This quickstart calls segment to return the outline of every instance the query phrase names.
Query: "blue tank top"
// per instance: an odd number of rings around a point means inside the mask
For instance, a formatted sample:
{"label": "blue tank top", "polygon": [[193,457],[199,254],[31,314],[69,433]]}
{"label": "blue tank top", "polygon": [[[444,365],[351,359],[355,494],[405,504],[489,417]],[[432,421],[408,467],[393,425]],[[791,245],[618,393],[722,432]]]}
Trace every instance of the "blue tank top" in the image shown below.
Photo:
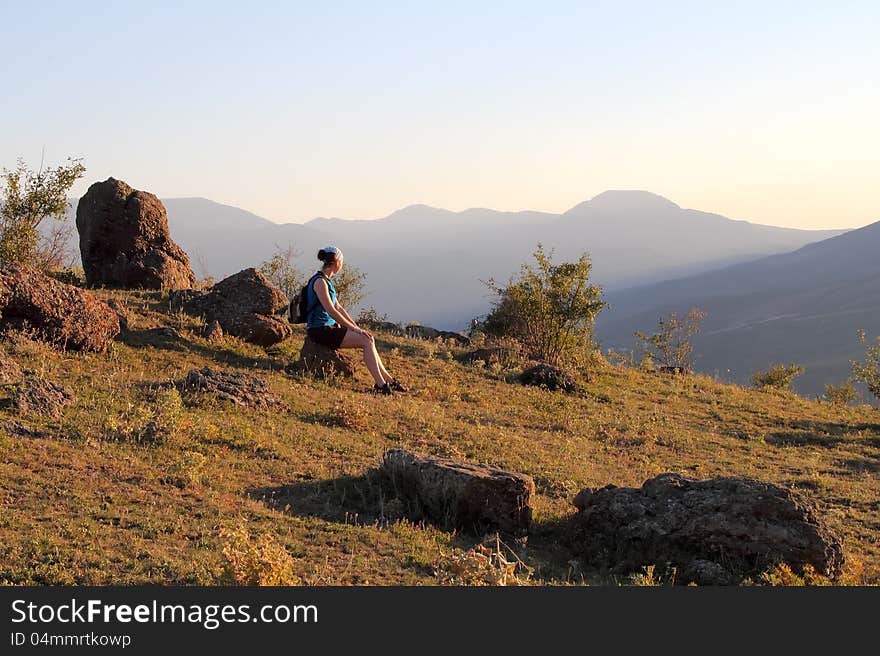
{"label": "blue tank top", "polygon": [[323,278],[327,284],[330,298],[334,306],[336,305],[337,297],[335,286],[331,279],[321,275],[320,272],[313,275],[307,289],[307,308],[309,308],[306,318],[307,328],[311,328],[336,325],[337,322],[331,317],[318,298],[314,289],[314,285],[317,280]]}

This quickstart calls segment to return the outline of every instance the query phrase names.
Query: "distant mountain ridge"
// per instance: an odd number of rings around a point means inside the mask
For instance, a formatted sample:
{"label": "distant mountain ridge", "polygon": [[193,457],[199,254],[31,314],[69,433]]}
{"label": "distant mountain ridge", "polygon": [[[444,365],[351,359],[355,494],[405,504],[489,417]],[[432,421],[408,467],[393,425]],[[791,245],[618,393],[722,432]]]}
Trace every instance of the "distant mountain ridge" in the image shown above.
{"label": "distant mountain ridge", "polygon": [[445,329],[461,329],[473,318],[485,313],[491,300],[482,280],[490,278],[505,280],[529,259],[539,241],[559,258],[574,258],[585,252],[591,255],[594,280],[609,291],[708,270],[772,254],[790,251],[840,233],[842,231],[810,231],[763,226],[682,208],[659,195],[641,191],[607,191],[560,214],[534,211],[512,212],[475,207],[459,212],[413,204],[376,220],[314,219],[304,224],[276,224],[247,211],[198,198],[165,199],[173,239],[190,254],[196,275],[222,277],[269,259],[275,249],[291,245],[302,254],[299,265],[306,271],[317,265],[314,253],[329,242],[343,248],[348,262],[367,273],[369,295],[365,301],[398,322],[415,321]]}

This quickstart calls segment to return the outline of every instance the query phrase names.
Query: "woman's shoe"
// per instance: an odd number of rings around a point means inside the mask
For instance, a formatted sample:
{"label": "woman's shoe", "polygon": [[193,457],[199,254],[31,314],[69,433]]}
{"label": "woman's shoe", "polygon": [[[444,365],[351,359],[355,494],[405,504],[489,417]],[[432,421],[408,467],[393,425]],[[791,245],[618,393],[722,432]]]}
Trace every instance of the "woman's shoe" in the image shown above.
{"label": "woman's shoe", "polygon": [[392,389],[387,382],[381,386],[377,384],[374,385],[373,392],[377,394],[386,395],[393,395]]}
{"label": "woman's shoe", "polygon": [[386,384],[394,391],[404,393],[409,391],[409,389],[403,385],[396,379],[393,379]]}

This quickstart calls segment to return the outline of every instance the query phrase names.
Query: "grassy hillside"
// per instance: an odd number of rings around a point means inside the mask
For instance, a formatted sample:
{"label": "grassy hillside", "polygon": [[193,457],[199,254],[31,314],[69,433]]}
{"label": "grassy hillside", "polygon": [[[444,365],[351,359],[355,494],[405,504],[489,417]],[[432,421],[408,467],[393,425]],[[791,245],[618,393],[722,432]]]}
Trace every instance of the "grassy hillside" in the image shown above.
{"label": "grassy hillside", "polygon": [[[131,332],[106,354],[59,353],[22,337],[2,345],[23,368],[69,387],[79,399],[59,420],[18,418],[9,405],[9,386],[0,388],[0,424],[44,434],[33,438],[0,431],[0,581],[8,584],[215,583],[251,562],[279,575],[279,580],[312,584],[423,584],[467,580],[475,539],[403,520],[372,474],[386,448],[396,447],[490,463],[533,475],[538,489],[536,525],[528,540],[510,545],[538,583],[613,583],[619,580],[581,566],[559,541],[562,520],[573,512],[570,501],[583,486],[637,485],[663,471],[693,476],[746,475],[796,488],[817,500],[826,518],[843,536],[849,559],[846,581],[880,583],[880,415],[868,406],[841,409],[785,393],[756,391],[719,384],[706,377],[667,377],[609,365],[597,365],[579,397],[511,384],[515,370],[460,365],[449,345],[379,335],[380,347],[392,372],[414,387],[410,394],[387,398],[366,393],[373,384],[363,368],[356,379],[328,383],[288,376],[282,368],[302,343],[298,337],[271,354],[231,338],[217,347],[199,337],[196,319],[165,314],[162,294],[105,292],[123,299],[134,313]],[[206,366],[241,371],[263,377],[287,408],[249,411],[217,400],[188,401],[161,384],[181,380],[189,370]],[[176,327],[181,337],[145,332],[150,326]]]}

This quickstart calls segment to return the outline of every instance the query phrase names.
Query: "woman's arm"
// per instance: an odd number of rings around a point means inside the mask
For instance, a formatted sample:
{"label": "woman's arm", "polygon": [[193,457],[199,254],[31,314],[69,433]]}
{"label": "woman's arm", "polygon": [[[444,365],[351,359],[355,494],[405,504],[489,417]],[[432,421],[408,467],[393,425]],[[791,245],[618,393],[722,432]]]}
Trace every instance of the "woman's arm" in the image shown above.
{"label": "woman's arm", "polygon": [[326,281],[319,278],[312,284],[317,297],[328,314],[341,325],[354,331],[363,332],[349,316],[344,311],[340,312],[336,305],[332,303]]}
{"label": "woman's arm", "polygon": [[350,321],[353,323],[357,330],[369,336],[373,336],[372,335],[369,330],[359,327],[357,323],[344,308],[337,302],[336,307],[339,312]]}

